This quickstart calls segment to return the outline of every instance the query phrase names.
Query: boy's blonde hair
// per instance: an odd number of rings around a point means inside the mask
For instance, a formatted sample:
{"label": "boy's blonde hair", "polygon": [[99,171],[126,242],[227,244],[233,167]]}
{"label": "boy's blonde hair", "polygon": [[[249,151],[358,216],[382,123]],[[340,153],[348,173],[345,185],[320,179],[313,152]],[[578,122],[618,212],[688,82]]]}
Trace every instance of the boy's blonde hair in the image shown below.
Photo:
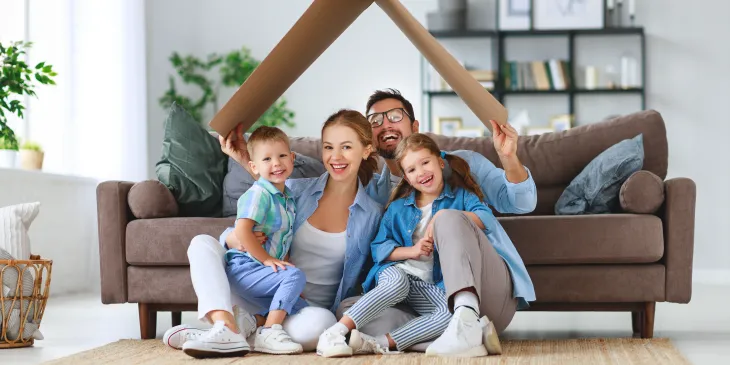
{"label": "boy's blonde hair", "polygon": [[280,129],[276,127],[260,126],[251,134],[247,142],[247,150],[252,159],[254,154],[253,152],[258,144],[268,142],[275,141],[279,141],[284,142],[290,149],[290,142],[288,136]]}

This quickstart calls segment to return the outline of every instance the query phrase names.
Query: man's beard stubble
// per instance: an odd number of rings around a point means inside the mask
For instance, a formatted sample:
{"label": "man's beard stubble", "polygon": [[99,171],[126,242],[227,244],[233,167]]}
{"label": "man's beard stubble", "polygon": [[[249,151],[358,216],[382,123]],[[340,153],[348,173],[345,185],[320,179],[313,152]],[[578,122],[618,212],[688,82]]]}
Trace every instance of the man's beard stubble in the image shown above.
{"label": "man's beard stubble", "polygon": [[380,156],[387,160],[391,160],[395,158],[395,149],[391,150],[381,149],[383,148],[377,148],[377,151]]}

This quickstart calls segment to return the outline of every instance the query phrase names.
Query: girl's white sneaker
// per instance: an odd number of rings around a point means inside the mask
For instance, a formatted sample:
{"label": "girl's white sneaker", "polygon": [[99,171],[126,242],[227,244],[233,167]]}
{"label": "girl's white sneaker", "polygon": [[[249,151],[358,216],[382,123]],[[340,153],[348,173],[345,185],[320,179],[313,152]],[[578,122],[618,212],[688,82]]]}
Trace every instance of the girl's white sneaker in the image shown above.
{"label": "girl's white sneaker", "polygon": [[357,330],[353,330],[350,335],[349,345],[353,350],[353,355],[368,354],[400,354],[400,351],[391,351],[387,348],[383,348],[377,341],[376,338],[360,332]]}
{"label": "girl's white sneaker", "polygon": [[209,331],[195,340],[190,340],[185,342],[182,347],[183,352],[192,357],[197,358],[220,357],[243,356],[250,352],[250,347],[243,334],[233,332],[225,325],[223,321],[217,321]]}
{"label": "girl's white sneaker", "polygon": [[261,327],[256,331],[254,351],[271,354],[298,354],[303,352],[303,347],[298,343],[294,342],[281,325],[276,324],[269,328],[265,328]]}
{"label": "girl's white sneaker", "polygon": [[349,357],[353,355],[353,349],[347,344],[345,336],[341,333],[336,332],[335,330],[327,329],[320,335],[316,350],[318,355],[326,358],[331,357]]}

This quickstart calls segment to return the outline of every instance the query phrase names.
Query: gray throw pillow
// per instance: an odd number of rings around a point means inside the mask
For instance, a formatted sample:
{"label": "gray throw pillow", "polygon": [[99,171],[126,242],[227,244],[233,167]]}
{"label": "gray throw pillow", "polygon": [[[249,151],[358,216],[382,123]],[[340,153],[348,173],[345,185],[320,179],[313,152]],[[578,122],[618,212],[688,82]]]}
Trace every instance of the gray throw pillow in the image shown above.
{"label": "gray throw pillow", "polygon": [[610,147],[595,158],[584,168],[580,174],[573,179],[557,201],[555,207],[555,215],[562,215],[597,214],[616,212],[620,210],[619,193],[622,184],[634,173],[642,169],[644,160],[643,135],[640,134],[633,138],[624,140]]}
{"label": "gray throw pillow", "polygon": [[[233,159],[229,157],[228,166],[228,171],[224,179],[223,186],[223,200],[222,204],[224,217],[235,217],[237,208],[237,202],[240,196],[250,188],[255,181],[251,175],[240,165]],[[322,162],[314,158],[300,154],[295,152],[294,169],[289,179],[317,177],[321,176],[326,170]]]}

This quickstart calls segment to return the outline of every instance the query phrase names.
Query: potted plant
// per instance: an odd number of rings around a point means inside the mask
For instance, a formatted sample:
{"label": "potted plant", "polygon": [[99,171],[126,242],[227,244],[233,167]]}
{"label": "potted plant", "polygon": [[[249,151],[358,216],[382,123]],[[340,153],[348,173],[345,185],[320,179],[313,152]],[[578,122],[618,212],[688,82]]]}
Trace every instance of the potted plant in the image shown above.
{"label": "potted plant", "polygon": [[28,170],[41,170],[43,163],[44,153],[40,145],[38,143],[27,141],[21,145],[19,150],[20,154],[20,162],[21,168]]}
{"label": "potted plant", "polygon": [[0,43],[0,167],[15,167],[19,148],[16,134],[8,124],[8,117],[14,114],[23,119],[25,107],[22,102],[24,95],[31,96],[36,96],[34,89],[37,83],[55,85],[55,81],[51,78],[57,75],[53,70],[51,65],[47,65],[43,62],[38,63],[32,69],[25,61],[25,55],[32,46],[31,42],[16,41],[8,44]]}

